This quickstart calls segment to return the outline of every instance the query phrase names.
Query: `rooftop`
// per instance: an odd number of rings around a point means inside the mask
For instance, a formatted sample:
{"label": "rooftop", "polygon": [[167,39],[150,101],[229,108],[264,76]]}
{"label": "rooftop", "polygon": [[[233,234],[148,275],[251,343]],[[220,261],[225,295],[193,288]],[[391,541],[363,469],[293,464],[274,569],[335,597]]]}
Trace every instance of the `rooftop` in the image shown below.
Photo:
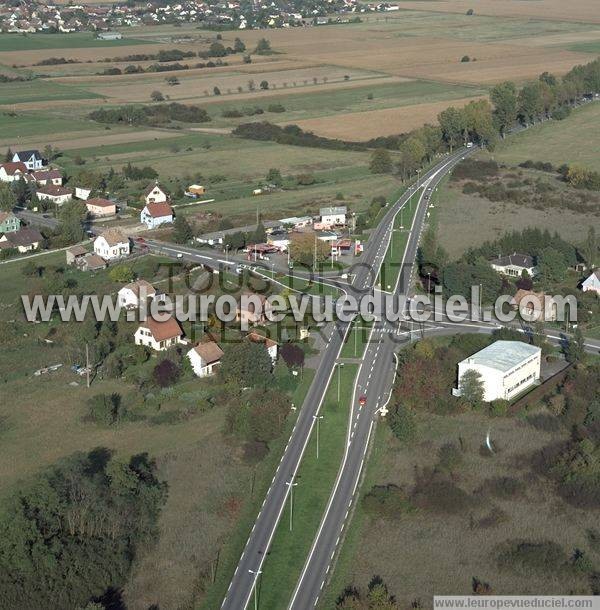
{"label": "rooftop", "polygon": [[523,361],[541,351],[541,348],[519,341],[502,341],[497,341],[462,361],[464,363],[480,365],[495,369],[501,372],[507,372],[517,366]]}
{"label": "rooftop", "polygon": [[525,268],[532,268],[534,265],[534,261],[532,257],[527,255],[516,253],[512,253],[514,254],[499,257],[490,261],[491,264],[499,266],[507,266],[512,265]]}

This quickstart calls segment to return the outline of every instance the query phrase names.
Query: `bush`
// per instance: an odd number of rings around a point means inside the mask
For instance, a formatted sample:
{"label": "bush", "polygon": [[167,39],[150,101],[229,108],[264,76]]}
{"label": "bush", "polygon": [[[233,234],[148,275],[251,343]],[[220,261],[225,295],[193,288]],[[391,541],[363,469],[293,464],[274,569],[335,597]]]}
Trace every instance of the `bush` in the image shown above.
{"label": "bush", "polygon": [[463,462],[463,457],[462,452],[454,443],[448,443],[441,446],[438,452],[438,461],[437,468],[442,471],[450,473],[457,469]]}
{"label": "bush", "polygon": [[442,473],[426,469],[418,474],[411,498],[413,504],[418,507],[435,512],[445,514],[456,514],[463,513],[471,507],[472,503],[472,499],[470,495],[459,487]]}
{"label": "bush", "polygon": [[467,63],[471,61],[470,57],[467,55],[466,55],[461,58],[461,63]]}
{"label": "bush", "polygon": [[490,402],[490,415],[498,417],[505,416],[507,415],[510,402],[506,400],[498,399]]}
{"label": "bush", "polygon": [[404,491],[395,485],[391,484],[389,485],[375,486],[363,497],[362,502],[365,512],[375,517],[389,518],[397,518],[413,509]]}
{"label": "bush", "polygon": [[414,414],[409,408],[398,406],[388,415],[388,423],[395,437],[402,442],[412,441],[416,436],[416,424]]}
{"label": "bush", "polygon": [[88,418],[98,424],[109,426],[119,423],[127,414],[127,409],[123,403],[121,395],[117,393],[111,394],[99,394],[92,397],[87,401],[88,409]]}
{"label": "bush", "polygon": [[550,574],[560,572],[567,562],[567,557],[564,551],[557,543],[550,541],[535,542],[523,540],[512,540],[499,545],[496,549],[498,567],[516,573],[529,573]]}
{"label": "bush", "polygon": [[154,366],[153,373],[153,378],[156,384],[161,387],[168,387],[172,385],[177,381],[181,374],[181,370],[171,359],[166,359]]}
{"label": "bush", "polygon": [[480,491],[485,494],[501,499],[510,499],[518,496],[522,496],[525,492],[525,484],[516,478],[499,476],[486,479],[483,483]]}
{"label": "bush", "polygon": [[277,103],[275,104],[270,104],[267,108],[268,112],[275,113],[282,113],[286,111],[285,107],[281,104]]}

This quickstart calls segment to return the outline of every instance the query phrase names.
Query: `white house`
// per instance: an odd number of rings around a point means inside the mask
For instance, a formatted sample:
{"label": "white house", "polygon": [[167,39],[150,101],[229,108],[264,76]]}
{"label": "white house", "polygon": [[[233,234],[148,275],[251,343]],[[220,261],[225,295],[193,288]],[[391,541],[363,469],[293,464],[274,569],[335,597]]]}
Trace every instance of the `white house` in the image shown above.
{"label": "white house", "polygon": [[168,195],[167,191],[162,188],[157,182],[151,184],[144,190],[143,195],[146,205],[152,203],[163,203],[168,201]]}
{"label": "white house", "polygon": [[24,163],[28,170],[32,171],[41,169],[43,166],[43,160],[41,155],[38,150],[30,150],[26,151],[21,151],[14,153],[12,160],[14,162],[20,162]]}
{"label": "white house", "polygon": [[75,186],[75,197],[79,199],[86,200],[90,197],[92,190],[88,188],[80,186]]}
{"label": "white house", "polygon": [[582,283],[581,287],[583,292],[593,291],[600,296],[600,270],[596,270],[587,278]]}
{"label": "white house", "polygon": [[173,223],[173,209],[168,203],[163,202],[161,203],[148,203],[143,209],[140,215],[140,221],[150,229],[156,228],[163,224]]}
{"label": "white house", "polygon": [[26,175],[28,170],[24,163],[20,162],[8,162],[0,164],[0,181],[5,182],[12,182],[20,179]]}
{"label": "white house", "polygon": [[148,282],[146,280],[140,279],[123,286],[118,292],[118,302],[120,307],[125,308],[136,308],[144,300],[153,299],[156,295],[156,289]]}
{"label": "white house", "polygon": [[183,332],[177,321],[172,317],[164,321],[158,321],[150,317],[145,321],[141,322],[134,336],[135,344],[149,347],[156,351],[163,351],[179,343],[183,343]]}
{"label": "white house", "polygon": [[339,206],[337,207],[326,207],[320,209],[321,224],[324,227],[329,227],[346,224],[347,206]]}
{"label": "white house", "polygon": [[223,352],[216,342],[212,341],[200,342],[186,354],[197,377],[206,377],[214,374],[216,366],[218,366],[223,355]]}
{"label": "white house", "polygon": [[265,347],[271,359],[273,366],[276,363],[278,355],[278,344],[273,340],[258,333],[254,332],[250,332],[247,336],[248,340],[254,343],[263,344]]}
{"label": "white house", "polygon": [[537,274],[537,268],[535,267],[533,257],[526,255],[515,253],[510,255],[499,257],[490,261],[490,264],[493,269],[498,272],[511,277],[520,277],[525,270],[531,278]]}
{"label": "white house", "polygon": [[62,186],[58,186],[50,184],[42,187],[36,190],[36,194],[39,200],[47,200],[51,201],[58,206],[60,206],[72,199],[72,191],[69,189]]}
{"label": "white house", "polygon": [[460,396],[463,375],[470,370],[475,370],[480,376],[483,383],[485,401],[490,402],[497,399],[510,400],[538,381],[540,377],[541,363],[541,348],[519,341],[498,341],[458,363],[458,388],[453,390],[453,395]]}
{"label": "white house", "polygon": [[130,255],[130,245],[129,238],[123,234],[119,229],[109,229],[97,237],[94,242],[94,252],[106,260],[116,259]]}

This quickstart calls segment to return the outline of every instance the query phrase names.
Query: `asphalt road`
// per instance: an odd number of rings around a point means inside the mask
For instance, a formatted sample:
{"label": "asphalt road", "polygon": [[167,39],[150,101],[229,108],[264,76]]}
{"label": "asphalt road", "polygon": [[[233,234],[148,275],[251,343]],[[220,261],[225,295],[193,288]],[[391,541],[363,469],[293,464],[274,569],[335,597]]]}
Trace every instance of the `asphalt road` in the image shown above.
{"label": "asphalt road", "polygon": [[[289,494],[290,485],[294,480],[307,444],[342,347],[350,323],[338,322],[328,329],[327,344],[323,352],[321,363],[301,408],[295,425],[222,604],[223,609],[238,610],[245,609],[249,602]],[[357,392],[369,392],[372,398],[366,407],[355,414],[356,408],[352,409],[352,427],[349,431],[349,445],[329,506],[325,520],[304,570],[291,607],[304,609],[313,607],[318,597],[337,538],[345,521],[348,506],[354,495],[373,423],[373,414],[389,387],[391,379],[392,343],[384,339],[390,328],[374,326],[373,336],[382,340],[377,343],[370,341],[357,380]],[[369,239],[361,261],[365,264],[357,270],[349,289],[367,292],[372,289],[377,273],[370,270],[378,270],[384,258],[390,239],[395,216],[412,194],[412,190],[401,197],[388,211]],[[419,233],[427,211],[424,207],[416,214],[406,255],[407,259],[413,259],[416,254]],[[427,182],[434,174],[439,180],[463,156],[464,152],[446,158],[432,170],[423,175],[422,182]],[[398,284],[404,289],[409,280],[409,273],[403,273]]]}

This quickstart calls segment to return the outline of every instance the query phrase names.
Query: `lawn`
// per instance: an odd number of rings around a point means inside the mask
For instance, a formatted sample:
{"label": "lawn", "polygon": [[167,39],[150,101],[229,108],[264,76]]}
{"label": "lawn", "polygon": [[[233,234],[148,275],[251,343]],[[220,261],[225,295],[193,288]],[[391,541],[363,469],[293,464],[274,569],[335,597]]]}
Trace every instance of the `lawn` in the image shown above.
{"label": "lawn", "polygon": [[340,356],[342,358],[362,358],[363,355],[368,343],[372,327],[372,322],[368,322],[356,317],[352,324],[351,328],[346,337]]}
{"label": "lawn", "polygon": [[31,81],[2,83],[0,90],[0,105],[20,104],[21,103],[32,102],[66,100],[91,99],[102,99],[103,96],[90,92],[78,87],[54,82],[46,79],[36,79]]}
{"label": "lawn", "polygon": [[587,42],[581,42],[573,44],[568,46],[568,49],[573,51],[578,52],[588,53],[596,55],[600,54],[600,41],[589,41]]}
{"label": "lawn", "polygon": [[[348,420],[348,407],[351,403],[355,377],[359,366],[348,364],[341,369],[339,389],[337,374],[333,377],[325,396],[321,411],[319,458],[316,453],[316,425],[307,447],[296,478],[297,486],[294,490],[293,528],[290,532],[289,500],[278,527],[268,556],[263,566],[263,573],[259,587],[259,607],[266,609],[284,608],[289,600],[317,530],[342,459],[346,439]],[[336,397],[340,388],[340,404]]]}
{"label": "lawn", "polygon": [[513,165],[529,159],[550,162],[557,166],[564,164],[578,164],[600,172],[600,157],[598,153],[598,143],[600,139],[600,103],[592,102],[572,112],[570,116],[562,121],[548,121],[513,136],[500,143],[492,155],[496,160]]}
{"label": "lawn", "polygon": [[43,34],[37,33],[32,35],[4,34],[0,34],[0,52],[9,51],[69,49],[78,48],[101,47],[108,47],[106,48],[142,44],[148,44],[148,41],[125,37],[121,40],[107,41],[99,40],[93,33],[83,32],[65,34]]}
{"label": "lawn", "polygon": [[5,141],[19,138],[36,137],[53,134],[57,137],[63,138],[70,132],[81,130],[95,130],[99,131],[103,129],[99,124],[89,121],[63,118],[39,113],[18,113],[0,112],[0,139]]}

